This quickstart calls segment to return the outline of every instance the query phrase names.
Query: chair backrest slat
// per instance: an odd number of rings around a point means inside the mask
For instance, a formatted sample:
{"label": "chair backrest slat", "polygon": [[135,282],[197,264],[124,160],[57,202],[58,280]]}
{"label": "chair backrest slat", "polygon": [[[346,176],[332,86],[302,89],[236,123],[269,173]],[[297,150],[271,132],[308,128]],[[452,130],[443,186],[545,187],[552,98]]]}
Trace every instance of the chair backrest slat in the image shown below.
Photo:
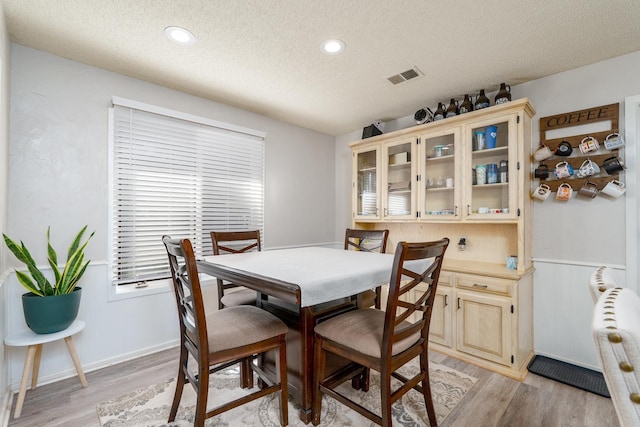
{"label": "chair backrest slat", "polygon": [[[449,239],[445,238],[438,241],[421,243],[415,243],[399,242],[396,249],[390,283],[389,294],[386,307],[382,354],[391,355],[393,344],[419,332],[426,346],[432,309],[445,251],[449,243]],[[424,289],[417,286],[422,284]]]}
{"label": "chair backrest slat", "polygon": [[389,230],[370,230],[346,229],[344,245],[345,250],[351,249],[360,251],[385,253]]}
{"label": "chair backrest slat", "polygon": [[163,236],[163,242],[167,251],[172,277],[173,287],[178,309],[182,344],[189,350],[193,357],[202,362],[207,366],[208,348],[206,317],[195,257],[191,242],[187,239],[173,239],[168,236]]}
{"label": "chair backrest slat", "polygon": [[[237,231],[233,232],[223,231],[224,232],[214,231],[210,232],[214,255],[220,255],[226,253],[238,253],[247,252],[256,249],[261,252],[260,230],[252,230],[250,231]],[[235,242],[238,247],[229,244]]]}

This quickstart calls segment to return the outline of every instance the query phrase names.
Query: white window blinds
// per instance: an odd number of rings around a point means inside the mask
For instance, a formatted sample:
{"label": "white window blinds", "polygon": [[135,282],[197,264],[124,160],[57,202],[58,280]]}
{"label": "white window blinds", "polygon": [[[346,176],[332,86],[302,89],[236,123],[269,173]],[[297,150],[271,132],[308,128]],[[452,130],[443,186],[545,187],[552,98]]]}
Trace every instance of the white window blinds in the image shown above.
{"label": "white window blinds", "polygon": [[215,230],[236,231],[254,229],[263,231],[264,159],[264,137],[256,132],[177,113],[172,116],[167,111],[130,101],[118,103],[115,98],[111,121],[112,165],[112,252],[111,269],[114,284],[127,284],[170,277],[166,252],[161,240],[163,235],[191,239],[197,257],[212,253],[209,232]]}

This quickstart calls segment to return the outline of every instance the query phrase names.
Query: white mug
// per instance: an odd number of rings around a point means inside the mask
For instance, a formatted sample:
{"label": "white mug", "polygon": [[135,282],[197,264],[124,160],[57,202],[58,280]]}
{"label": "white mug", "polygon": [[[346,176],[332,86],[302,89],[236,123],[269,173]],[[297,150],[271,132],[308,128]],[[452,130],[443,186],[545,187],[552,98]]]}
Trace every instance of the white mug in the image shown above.
{"label": "white mug", "polygon": [[598,174],[600,171],[600,167],[596,163],[589,159],[586,159],[582,164],[579,169],[575,173],[578,178],[585,178],[594,175]]}
{"label": "white mug", "polygon": [[547,199],[551,193],[551,189],[550,189],[549,185],[542,183],[532,192],[532,197],[543,201]]}
{"label": "white mug", "polygon": [[583,138],[579,145],[579,148],[582,153],[585,154],[592,151],[597,151],[599,148],[599,143],[594,137],[588,136],[584,138]]}
{"label": "white mug", "polygon": [[558,178],[563,178],[570,177],[574,175],[574,171],[573,168],[568,162],[564,161],[565,162],[559,162],[556,166],[554,173]]}
{"label": "white mug", "polygon": [[624,141],[622,137],[619,133],[615,132],[610,134],[605,138],[604,145],[606,149],[611,150],[622,147],[624,145]]}
{"label": "white mug", "polygon": [[539,162],[547,159],[551,157],[552,157],[553,153],[551,149],[545,145],[542,145],[539,149],[535,151],[534,155],[534,159]]}
{"label": "white mug", "polygon": [[606,184],[606,186],[600,191],[603,193],[615,198],[618,198],[624,194],[626,190],[625,184],[615,179]]}
{"label": "white mug", "polygon": [[559,186],[556,193],[556,198],[557,200],[566,201],[570,200],[571,196],[572,196],[573,190],[570,184],[566,183],[563,183],[559,185]]}

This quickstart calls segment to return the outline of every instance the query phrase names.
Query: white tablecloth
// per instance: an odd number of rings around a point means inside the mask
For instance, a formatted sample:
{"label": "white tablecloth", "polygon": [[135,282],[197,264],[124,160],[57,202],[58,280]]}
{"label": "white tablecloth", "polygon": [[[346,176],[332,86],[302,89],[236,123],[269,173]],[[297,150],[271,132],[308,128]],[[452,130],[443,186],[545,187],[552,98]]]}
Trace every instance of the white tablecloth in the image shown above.
{"label": "white tablecloth", "polygon": [[205,261],[284,281],[299,286],[301,290],[301,306],[309,306],[356,294],[389,282],[394,256],[390,254],[383,254],[318,247],[297,248],[205,257]]}

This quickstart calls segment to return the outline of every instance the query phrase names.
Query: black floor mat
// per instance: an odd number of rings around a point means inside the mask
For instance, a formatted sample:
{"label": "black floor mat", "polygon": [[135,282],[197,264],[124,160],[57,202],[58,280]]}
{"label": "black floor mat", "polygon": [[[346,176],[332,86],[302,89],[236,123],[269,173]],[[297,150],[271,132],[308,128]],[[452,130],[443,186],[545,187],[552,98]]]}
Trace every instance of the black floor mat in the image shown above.
{"label": "black floor mat", "polygon": [[604,378],[602,373],[585,368],[549,358],[544,356],[536,355],[527,367],[529,371],[538,375],[587,391],[606,397],[610,397]]}

